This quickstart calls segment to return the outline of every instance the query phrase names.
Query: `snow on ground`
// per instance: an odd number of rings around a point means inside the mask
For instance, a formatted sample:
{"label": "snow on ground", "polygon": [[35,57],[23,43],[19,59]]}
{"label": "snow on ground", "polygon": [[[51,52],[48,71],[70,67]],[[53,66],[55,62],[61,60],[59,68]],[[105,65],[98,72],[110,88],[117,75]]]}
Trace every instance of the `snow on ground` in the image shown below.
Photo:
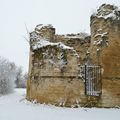
{"label": "snow on ground", "polygon": [[86,108],[66,108],[51,106],[53,105],[35,104],[31,103],[25,100],[25,89],[15,89],[14,93],[8,95],[2,96],[0,98],[0,120],[120,120],[120,109],[108,109]]}

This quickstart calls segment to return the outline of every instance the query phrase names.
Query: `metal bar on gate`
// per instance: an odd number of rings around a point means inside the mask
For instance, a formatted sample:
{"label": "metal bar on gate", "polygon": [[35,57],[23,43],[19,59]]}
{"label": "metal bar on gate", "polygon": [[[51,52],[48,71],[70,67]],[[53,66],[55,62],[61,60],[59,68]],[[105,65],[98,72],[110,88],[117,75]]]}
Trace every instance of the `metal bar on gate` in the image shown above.
{"label": "metal bar on gate", "polygon": [[[89,83],[90,81],[90,92],[91,90],[90,95],[93,95],[93,91],[92,93],[93,89],[93,84],[92,80],[93,82],[92,77],[90,76],[92,78],[88,78],[90,79]],[[92,68],[93,67],[90,67],[90,73]]]}
{"label": "metal bar on gate", "polygon": [[84,69],[85,71],[85,94],[87,94],[87,87],[86,89],[87,85],[87,78],[86,80],[87,76],[86,74],[87,72],[86,66],[87,68],[86,64]]}
{"label": "metal bar on gate", "polygon": [[98,66],[95,66],[95,87],[96,87],[95,91],[97,91],[98,87],[97,82],[98,78],[97,74]]}
{"label": "metal bar on gate", "polygon": [[101,93],[102,91],[102,76],[101,69],[101,65],[98,67],[100,67],[99,72],[100,70],[100,75],[99,73],[100,77],[99,81],[101,82],[99,82],[100,84],[100,89],[99,87]]}

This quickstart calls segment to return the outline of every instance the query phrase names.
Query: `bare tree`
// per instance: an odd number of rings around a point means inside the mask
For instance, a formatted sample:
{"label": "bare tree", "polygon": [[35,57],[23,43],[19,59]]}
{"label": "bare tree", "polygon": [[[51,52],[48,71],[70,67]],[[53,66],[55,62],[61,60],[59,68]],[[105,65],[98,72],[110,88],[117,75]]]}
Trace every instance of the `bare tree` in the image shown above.
{"label": "bare tree", "polygon": [[16,81],[15,79],[16,88],[26,88],[26,84],[28,76],[27,73],[23,74],[23,72],[22,67],[17,67],[16,74]]}
{"label": "bare tree", "polygon": [[17,88],[20,88],[22,79],[22,67],[18,67],[16,71],[16,78],[15,83]]}
{"label": "bare tree", "polygon": [[1,57],[0,58],[0,94],[6,94],[12,92],[14,87],[14,83],[16,75],[16,67],[14,63],[12,63],[5,59]]}

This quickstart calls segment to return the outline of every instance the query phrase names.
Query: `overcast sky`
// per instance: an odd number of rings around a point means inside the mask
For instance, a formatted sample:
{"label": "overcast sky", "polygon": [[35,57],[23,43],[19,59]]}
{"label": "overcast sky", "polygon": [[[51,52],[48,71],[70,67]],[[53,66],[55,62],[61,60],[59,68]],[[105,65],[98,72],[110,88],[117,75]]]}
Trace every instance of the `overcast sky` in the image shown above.
{"label": "overcast sky", "polygon": [[0,56],[7,58],[11,61],[15,62],[18,66],[23,66],[24,71],[28,71],[29,48],[29,45],[24,38],[26,35],[27,37],[25,23],[29,31],[32,31],[34,27],[38,24],[52,24],[56,28],[56,32],[59,34],[69,33],[88,32],[89,34],[90,30],[89,31],[90,27],[89,28],[90,20],[90,16],[95,9],[99,6],[104,3],[109,3],[114,4],[118,6],[120,5],[120,0],[0,0]]}

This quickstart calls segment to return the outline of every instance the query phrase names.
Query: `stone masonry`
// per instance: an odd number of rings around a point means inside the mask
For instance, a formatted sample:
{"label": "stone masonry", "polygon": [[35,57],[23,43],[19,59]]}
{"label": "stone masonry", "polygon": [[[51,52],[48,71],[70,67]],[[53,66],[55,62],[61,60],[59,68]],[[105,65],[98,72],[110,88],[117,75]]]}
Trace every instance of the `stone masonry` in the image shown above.
{"label": "stone masonry", "polygon": [[[77,107],[81,106],[88,107],[120,107],[120,52],[119,54],[120,48],[120,10],[116,6],[103,4],[99,8],[91,17],[91,22],[90,26],[91,30],[91,35],[84,33],[73,34],[61,35],[56,35],[55,28],[51,25],[46,25],[40,24],[36,26],[34,31],[30,33],[30,49],[29,70],[29,78],[27,84],[27,99],[31,101],[35,101],[41,103],[51,104],[59,106]],[[99,96],[90,96],[85,94],[85,81],[81,77],[80,70],[80,66],[84,64],[86,59],[87,54],[89,54],[92,64],[97,65],[101,65],[102,67],[101,72],[103,73],[102,78],[102,94]]]}

